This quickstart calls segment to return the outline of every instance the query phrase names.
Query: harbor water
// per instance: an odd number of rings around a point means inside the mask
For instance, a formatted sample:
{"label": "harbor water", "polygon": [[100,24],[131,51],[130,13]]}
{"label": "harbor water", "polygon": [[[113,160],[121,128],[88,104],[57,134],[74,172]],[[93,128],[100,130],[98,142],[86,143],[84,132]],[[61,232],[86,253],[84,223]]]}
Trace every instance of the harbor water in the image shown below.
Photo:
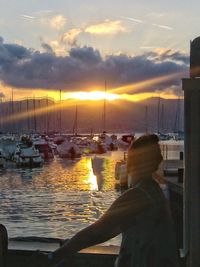
{"label": "harbor water", "polygon": [[[123,151],[113,151],[97,157],[103,157],[103,170],[100,182],[94,174],[92,169],[91,160],[94,155],[88,156],[83,156],[81,159],[73,161],[68,159],[62,159],[57,157],[45,163],[43,167],[34,169],[24,168],[17,168],[11,165],[4,170],[0,170],[0,223],[4,224],[8,231],[9,237],[24,237],[31,236],[61,238],[69,238],[81,229],[96,221],[111,204],[120,194],[115,188],[115,179],[114,175],[115,163],[119,160],[123,158]],[[174,155],[178,156],[179,151],[183,150],[183,143],[177,142],[171,145],[175,147],[173,152],[168,148],[168,152],[171,158]],[[120,241],[120,236],[106,243],[118,245]],[[170,140],[163,144],[170,144]]]}

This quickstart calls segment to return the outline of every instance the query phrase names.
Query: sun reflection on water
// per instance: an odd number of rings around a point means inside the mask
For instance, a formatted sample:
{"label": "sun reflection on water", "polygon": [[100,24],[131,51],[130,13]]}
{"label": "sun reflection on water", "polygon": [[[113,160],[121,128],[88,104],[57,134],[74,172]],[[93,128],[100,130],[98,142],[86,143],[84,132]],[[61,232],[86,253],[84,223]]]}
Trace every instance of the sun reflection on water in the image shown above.
{"label": "sun reflection on water", "polygon": [[91,162],[91,159],[89,159],[85,164],[88,169],[88,175],[86,181],[85,179],[86,184],[87,182],[90,188],[90,190],[98,190],[97,177],[94,175]]}

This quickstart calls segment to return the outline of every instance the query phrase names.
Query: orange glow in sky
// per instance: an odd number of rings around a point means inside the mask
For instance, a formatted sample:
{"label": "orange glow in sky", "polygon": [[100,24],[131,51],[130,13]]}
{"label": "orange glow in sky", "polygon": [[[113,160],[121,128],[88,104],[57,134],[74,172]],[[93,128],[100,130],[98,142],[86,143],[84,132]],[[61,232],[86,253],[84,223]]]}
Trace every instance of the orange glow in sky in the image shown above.
{"label": "orange glow in sky", "polygon": [[150,92],[152,93],[148,93],[132,94],[121,94],[120,97],[121,100],[124,100],[132,102],[137,102],[142,101],[146,99],[156,97],[160,97],[164,99],[176,99],[180,98],[172,93],[160,92]]}
{"label": "orange glow in sky", "polygon": [[105,99],[109,101],[111,101],[115,100],[120,99],[120,95],[107,92],[108,93],[101,91],[94,91],[90,92],[71,92],[63,93],[62,97],[63,97],[64,100],[67,99],[87,100],[101,100]]}

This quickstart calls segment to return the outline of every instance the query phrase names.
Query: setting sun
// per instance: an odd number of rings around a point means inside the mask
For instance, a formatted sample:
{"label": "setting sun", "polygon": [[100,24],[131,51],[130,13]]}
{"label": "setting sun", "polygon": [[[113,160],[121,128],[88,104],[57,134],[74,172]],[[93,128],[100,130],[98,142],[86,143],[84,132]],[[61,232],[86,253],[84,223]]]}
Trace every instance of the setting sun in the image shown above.
{"label": "setting sun", "polygon": [[109,101],[115,100],[120,98],[120,96],[116,94],[101,92],[103,91],[94,91],[90,92],[72,92],[64,93],[63,95],[63,99],[70,99],[87,100],[101,100],[105,99]]}

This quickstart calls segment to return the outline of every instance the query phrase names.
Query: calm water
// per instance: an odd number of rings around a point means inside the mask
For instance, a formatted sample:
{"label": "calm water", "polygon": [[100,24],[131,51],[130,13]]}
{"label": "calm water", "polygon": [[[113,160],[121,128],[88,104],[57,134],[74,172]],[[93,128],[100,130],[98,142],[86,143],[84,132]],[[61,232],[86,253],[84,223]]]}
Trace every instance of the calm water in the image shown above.
{"label": "calm water", "polygon": [[[0,172],[0,223],[3,223],[7,228],[9,237],[24,236],[33,236],[63,238],[69,238],[79,230],[93,222],[106,210],[119,194],[115,189],[114,168],[115,162],[123,157],[123,151],[115,151],[102,156],[104,159],[102,180],[97,185],[97,180],[93,173],[91,165],[91,156],[83,157],[77,161],[62,159],[55,157],[54,160],[47,162],[42,168],[30,169],[17,169],[11,166],[5,170]],[[177,151],[182,150],[180,146],[176,147],[178,143],[176,142],[173,147],[175,147],[172,153],[176,158],[178,155]],[[120,239],[116,238],[108,242],[108,244],[118,244]]]}
{"label": "calm water", "polygon": [[68,238],[82,228],[95,221],[110,205],[119,194],[114,188],[115,183],[114,176],[114,166],[116,161],[122,158],[122,152],[114,152],[101,156],[104,158],[103,171],[103,178],[98,185],[97,180],[93,173],[91,165],[91,157],[82,157],[79,161],[74,161],[57,158],[46,163],[42,168],[28,169],[17,169],[12,166],[0,173],[0,222],[6,226],[10,237],[23,236],[41,236],[63,238]]}

